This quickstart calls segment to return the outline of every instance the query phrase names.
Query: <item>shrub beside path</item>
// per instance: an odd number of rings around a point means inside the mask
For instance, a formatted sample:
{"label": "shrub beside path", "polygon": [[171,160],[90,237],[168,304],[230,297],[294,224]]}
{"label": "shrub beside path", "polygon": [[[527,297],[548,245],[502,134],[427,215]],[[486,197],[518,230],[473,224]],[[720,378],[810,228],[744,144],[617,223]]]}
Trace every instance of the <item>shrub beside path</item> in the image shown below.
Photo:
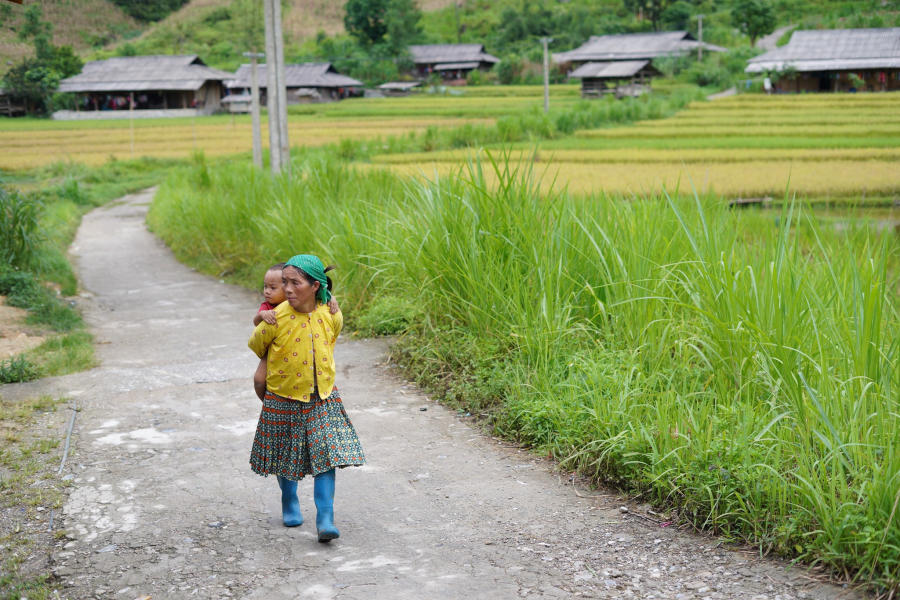
{"label": "shrub beside path", "polygon": [[339,388],[367,453],[368,465],[337,472],[335,511],[342,538],[327,545],[316,543],[311,481],[300,482],[300,497],[306,523],[292,530],[282,527],[277,483],[249,471],[248,454],[259,409],[250,379],[257,360],[245,346],[259,298],[252,292],[222,283],[179,264],[143,223],[153,193],[145,191],[94,211],[84,219],[72,249],[84,290],[82,308],[96,339],[100,367],[83,373],[4,387],[3,395],[10,398],[49,393],[73,398],[79,406],[71,452],[62,475],[72,481],[69,497],[55,524],[69,534],[52,549],[53,568],[65,598],[265,598],[380,599],[633,598],[786,600],[860,598],[853,590],[827,584],[801,567],[756,557],[752,551],[730,548],[716,539],[678,530],[632,504],[622,513],[623,501],[610,491],[588,491],[568,484],[543,460],[489,438],[400,379],[387,368],[388,342],[381,340],[342,340],[337,350]]}

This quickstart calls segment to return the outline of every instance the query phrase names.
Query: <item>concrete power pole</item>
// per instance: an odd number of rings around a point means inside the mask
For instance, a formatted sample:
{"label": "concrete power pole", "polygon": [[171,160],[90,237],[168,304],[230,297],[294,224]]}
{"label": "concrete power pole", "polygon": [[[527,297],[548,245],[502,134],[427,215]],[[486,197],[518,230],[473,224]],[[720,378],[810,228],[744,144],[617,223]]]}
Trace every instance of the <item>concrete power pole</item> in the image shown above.
{"label": "concrete power pole", "polygon": [[284,77],[283,36],[281,26],[281,11],[280,0],[264,0],[267,77],[267,98],[269,133],[270,165],[273,174],[278,174],[284,169],[289,168],[289,143],[287,135],[286,100],[286,91]]}
{"label": "concrete power pole", "polygon": [[266,54],[260,53],[246,52],[242,55],[251,59],[251,100],[252,134],[253,161],[256,168],[262,168],[261,134],[260,115],[260,100],[258,78],[257,62],[259,58],[264,58]]}
{"label": "concrete power pole", "polygon": [[703,33],[703,19],[705,15],[701,14],[697,14],[698,24],[698,61],[702,60]]}
{"label": "concrete power pole", "polygon": [[553,38],[545,37],[540,38],[543,49],[543,75],[544,97],[544,110],[545,114],[549,112],[549,63],[548,44],[553,41]]}
{"label": "concrete power pole", "polygon": [[275,45],[275,55],[277,59],[279,107],[279,119],[281,151],[281,160],[282,170],[290,170],[290,147],[288,134],[286,84],[282,21],[282,9],[280,0],[272,0],[274,17]]}

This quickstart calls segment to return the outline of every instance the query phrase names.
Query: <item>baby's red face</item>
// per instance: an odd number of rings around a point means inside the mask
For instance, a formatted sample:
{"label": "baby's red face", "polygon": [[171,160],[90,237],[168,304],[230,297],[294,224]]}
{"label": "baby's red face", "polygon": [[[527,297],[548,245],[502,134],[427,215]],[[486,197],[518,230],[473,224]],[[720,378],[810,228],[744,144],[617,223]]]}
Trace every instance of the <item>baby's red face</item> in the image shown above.
{"label": "baby's red face", "polygon": [[264,287],[263,291],[265,299],[269,304],[275,306],[285,301],[285,297],[283,289],[282,274],[282,270],[269,270],[264,277]]}

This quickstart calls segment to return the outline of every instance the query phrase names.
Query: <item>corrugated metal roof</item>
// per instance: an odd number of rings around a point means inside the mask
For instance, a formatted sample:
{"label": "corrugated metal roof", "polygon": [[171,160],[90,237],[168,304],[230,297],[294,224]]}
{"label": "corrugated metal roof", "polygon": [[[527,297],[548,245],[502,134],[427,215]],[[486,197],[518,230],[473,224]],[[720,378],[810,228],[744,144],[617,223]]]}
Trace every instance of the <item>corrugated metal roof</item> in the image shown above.
{"label": "corrugated metal roof", "polygon": [[88,62],[80,74],[64,79],[60,83],[59,92],[112,92],[170,90],[196,90],[203,86],[206,81],[213,80],[222,81],[233,76],[229,73],[208,67],[195,55],[157,55],[153,56],[118,57]]}
{"label": "corrugated metal roof", "polygon": [[410,90],[416,87],[421,85],[421,82],[416,81],[412,82],[389,82],[382,84],[378,86],[379,89],[390,90],[400,90],[405,91]]}
{"label": "corrugated metal roof", "polygon": [[817,71],[890,68],[897,68],[900,63],[900,28],[871,28],[866,29],[814,30],[802,30],[794,32],[788,44],[749,60],[746,72],[753,73],[769,70],[780,70],[789,67],[802,72]]}
{"label": "corrugated metal roof", "polygon": [[459,69],[463,70],[468,69],[474,69],[478,67],[480,63],[473,61],[471,62],[441,63],[434,66],[434,70],[454,70]]}
{"label": "corrugated metal roof", "polygon": [[588,78],[613,79],[633,77],[645,67],[650,64],[650,60],[641,60],[637,61],[588,62],[584,64],[570,73],[567,77],[574,78]]}
{"label": "corrugated metal roof", "polygon": [[221,102],[226,104],[233,103],[248,103],[252,101],[252,97],[251,94],[232,94],[226,96],[221,99]]}
{"label": "corrugated metal roof", "polygon": [[685,54],[701,45],[709,51],[725,51],[721,47],[699,42],[687,31],[675,31],[673,32],[660,32],[593,36],[583,45],[571,51],[553,54],[553,59],[556,63],[649,59],[669,55]]}
{"label": "corrugated metal roof", "polygon": [[[324,62],[320,63],[305,63],[285,65],[285,75],[286,87],[290,88],[309,87],[359,87],[364,86],[362,82],[336,72],[331,63]],[[225,85],[230,88],[249,88],[251,84],[251,68],[250,64],[243,64]],[[259,64],[257,68],[258,85],[262,88],[266,88],[268,82],[266,64]]]}
{"label": "corrugated metal roof", "polygon": [[493,63],[499,62],[498,58],[485,52],[483,44],[434,44],[430,45],[410,45],[409,50],[414,64],[429,64],[475,62],[480,63],[484,62]]}

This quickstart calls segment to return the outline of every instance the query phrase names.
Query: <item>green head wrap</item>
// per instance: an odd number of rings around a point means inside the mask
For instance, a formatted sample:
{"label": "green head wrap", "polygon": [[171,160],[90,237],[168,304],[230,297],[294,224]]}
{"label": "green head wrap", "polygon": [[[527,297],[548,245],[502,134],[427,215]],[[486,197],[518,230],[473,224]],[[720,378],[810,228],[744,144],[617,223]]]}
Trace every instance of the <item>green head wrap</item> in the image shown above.
{"label": "green head wrap", "polygon": [[320,287],[316,295],[317,300],[323,303],[327,303],[331,298],[331,294],[327,288],[327,278],[325,274],[325,267],[321,260],[316,256],[312,255],[296,255],[286,262],[284,266],[292,266],[302,271],[320,283]]}

